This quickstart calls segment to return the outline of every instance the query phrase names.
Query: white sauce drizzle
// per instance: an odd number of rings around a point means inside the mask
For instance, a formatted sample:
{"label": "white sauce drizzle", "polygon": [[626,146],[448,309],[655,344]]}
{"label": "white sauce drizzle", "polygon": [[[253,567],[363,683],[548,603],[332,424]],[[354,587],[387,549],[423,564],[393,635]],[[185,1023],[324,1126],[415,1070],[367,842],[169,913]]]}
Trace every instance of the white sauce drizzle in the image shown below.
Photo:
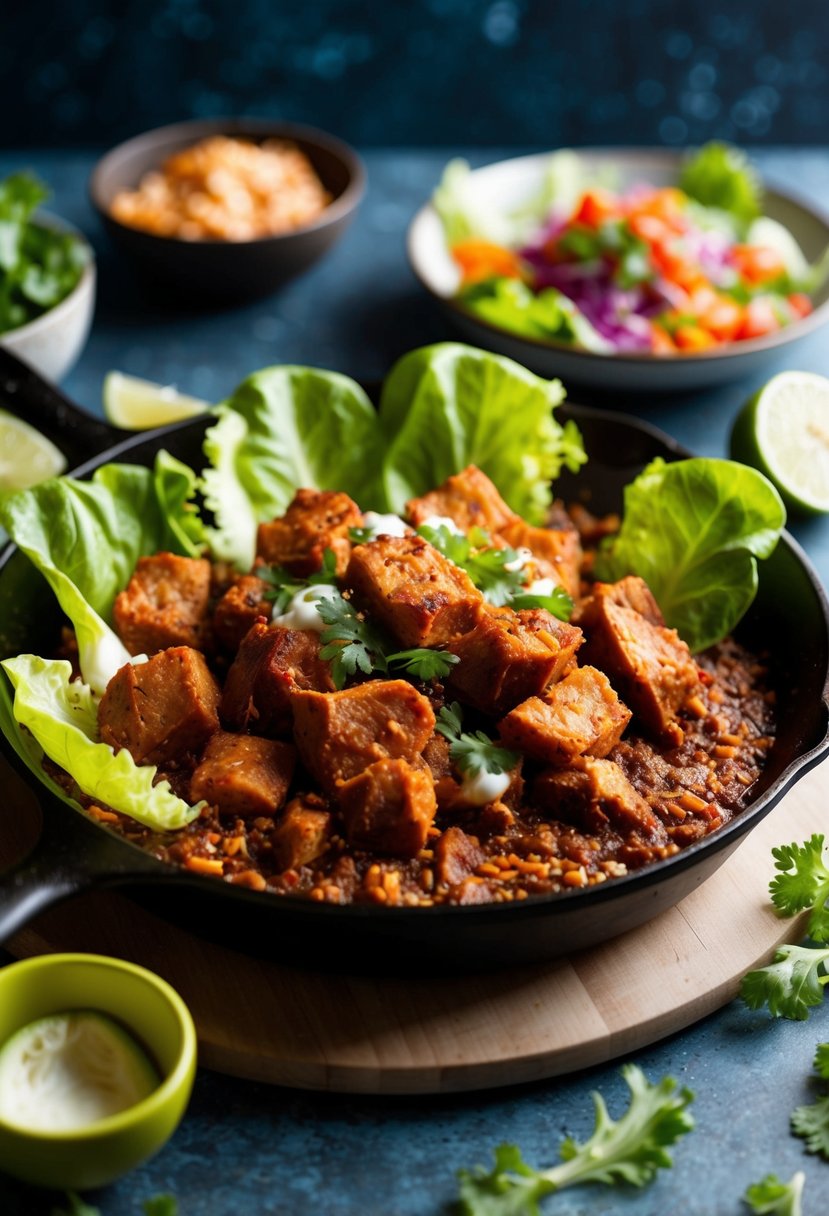
{"label": "white sauce drizzle", "polygon": [[552,595],[559,584],[552,577],[538,579],[527,585],[522,594],[542,596],[548,596]]}
{"label": "white sauce drizzle", "polygon": [[340,593],[335,586],[328,584],[314,584],[294,594],[284,614],[272,616],[272,624],[290,629],[321,632],[327,627],[316,607],[321,600],[329,598],[337,598]]}
{"label": "white sauce drizzle", "polygon": [[375,539],[380,536],[405,537],[411,530],[404,520],[395,514],[385,514],[369,511],[363,515],[363,526],[371,531],[371,539]]}
{"label": "white sauce drizzle", "polygon": [[510,784],[511,776],[510,772],[494,773],[487,771],[480,771],[474,775],[465,774],[460,789],[460,796],[467,804],[475,806],[482,806],[498,799],[505,793]]}
{"label": "white sauce drizzle", "polygon": [[444,526],[451,534],[462,536],[466,535],[450,517],[432,515],[423,520],[419,526],[437,529]]}
{"label": "white sauce drizzle", "polygon": [[510,572],[517,572],[523,570],[529,562],[533,560],[534,556],[531,550],[525,547],[521,547],[516,551],[517,555],[514,560],[504,564],[504,570]]}

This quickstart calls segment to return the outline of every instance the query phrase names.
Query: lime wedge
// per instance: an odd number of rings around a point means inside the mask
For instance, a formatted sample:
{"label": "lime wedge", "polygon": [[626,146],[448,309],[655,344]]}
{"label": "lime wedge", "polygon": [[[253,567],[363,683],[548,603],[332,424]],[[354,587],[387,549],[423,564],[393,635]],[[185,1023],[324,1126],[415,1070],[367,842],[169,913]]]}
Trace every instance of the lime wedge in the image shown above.
{"label": "lime wedge", "polygon": [[103,403],[105,415],[110,422],[123,429],[140,430],[158,427],[202,413],[210,408],[209,404],[199,399],[180,393],[173,386],[165,386],[113,370],[105,378],[103,388]]}
{"label": "lime wedge", "polygon": [[17,1031],[0,1049],[0,1120],[28,1131],[54,1133],[81,1131],[142,1101],[160,1085],[157,1071],[134,1039],[119,1025],[104,1014],[83,1010],[46,1016]]}
{"label": "lime wedge", "polygon": [[4,410],[0,409],[0,493],[26,488],[63,472],[66,466],[66,460],[58,448],[35,428]]}
{"label": "lime wedge", "polygon": [[773,482],[789,506],[804,513],[829,513],[829,379],[810,372],[786,371],[775,376],[745,404],[736,419],[731,437],[731,453],[734,458],[759,469]]}

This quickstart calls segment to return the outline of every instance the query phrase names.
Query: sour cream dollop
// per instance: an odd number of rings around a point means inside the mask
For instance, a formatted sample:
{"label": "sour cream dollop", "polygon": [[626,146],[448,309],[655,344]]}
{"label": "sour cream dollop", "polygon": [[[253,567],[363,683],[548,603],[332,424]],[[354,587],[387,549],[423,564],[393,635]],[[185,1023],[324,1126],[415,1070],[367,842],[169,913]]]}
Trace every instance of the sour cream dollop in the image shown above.
{"label": "sour cream dollop", "polygon": [[395,514],[385,514],[369,511],[364,514],[363,521],[363,526],[371,531],[371,539],[375,539],[380,536],[404,537],[411,530],[402,518]]}
{"label": "sour cream dollop", "polygon": [[498,799],[505,793],[510,784],[511,776],[510,772],[498,773],[481,771],[474,775],[466,774],[461,785],[460,794],[463,800],[470,805],[477,806],[482,806]]}
{"label": "sour cream dollop", "polygon": [[524,588],[522,594],[528,595],[547,596],[553,595],[556,589],[560,585],[552,578],[548,577],[535,580]]}
{"label": "sour cream dollop", "polygon": [[444,526],[450,533],[461,536],[465,534],[450,517],[436,515],[432,515],[423,520],[419,526],[437,529]]}
{"label": "sour cream dollop", "polygon": [[285,612],[280,615],[272,615],[272,625],[295,630],[306,630],[321,632],[325,629],[326,625],[316,607],[322,600],[337,598],[340,594],[335,586],[328,584],[314,584],[296,593],[292,598]]}

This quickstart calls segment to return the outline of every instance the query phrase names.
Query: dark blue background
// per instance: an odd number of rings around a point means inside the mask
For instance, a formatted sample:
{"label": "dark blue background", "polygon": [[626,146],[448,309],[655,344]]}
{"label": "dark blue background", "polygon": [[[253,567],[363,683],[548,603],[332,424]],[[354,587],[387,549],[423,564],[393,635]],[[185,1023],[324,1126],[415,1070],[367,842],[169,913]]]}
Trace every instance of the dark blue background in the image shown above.
{"label": "dark blue background", "polygon": [[3,147],[109,144],[143,129],[185,117],[245,113],[308,121],[336,132],[360,145],[545,145],[600,143],[685,144],[717,136],[743,143],[825,143],[829,117],[829,7],[826,0],[549,0],[395,0],[377,3],[334,0],[0,0],[0,109]]}

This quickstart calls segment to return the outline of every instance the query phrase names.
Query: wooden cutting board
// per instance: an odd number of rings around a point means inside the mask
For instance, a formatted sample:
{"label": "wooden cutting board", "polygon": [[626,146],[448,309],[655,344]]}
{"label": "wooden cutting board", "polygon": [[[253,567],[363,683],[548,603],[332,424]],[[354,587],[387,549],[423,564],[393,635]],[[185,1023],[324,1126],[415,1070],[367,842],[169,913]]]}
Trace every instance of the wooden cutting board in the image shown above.
{"label": "wooden cutting board", "polygon": [[[492,974],[408,980],[322,975],[257,960],[205,942],[157,918],[118,894],[83,895],[40,917],[9,944],[16,957],[69,949],[115,955],[145,965],[169,980],[188,1002],[198,1028],[201,1064],[224,1073],[293,1087],[359,1093],[408,1094],[473,1090],[547,1078],[627,1054],[683,1028],[733,999],[744,971],[768,961],[777,944],[802,937],[804,920],[779,920],[768,900],[767,885],[773,871],[771,846],[827,831],[828,764],[806,776],[709,880],[677,906],[638,930],[570,959]],[[0,808],[0,842],[30,837],[31,821],[7,784],[8,769],[2,774],[8,795]]]}

